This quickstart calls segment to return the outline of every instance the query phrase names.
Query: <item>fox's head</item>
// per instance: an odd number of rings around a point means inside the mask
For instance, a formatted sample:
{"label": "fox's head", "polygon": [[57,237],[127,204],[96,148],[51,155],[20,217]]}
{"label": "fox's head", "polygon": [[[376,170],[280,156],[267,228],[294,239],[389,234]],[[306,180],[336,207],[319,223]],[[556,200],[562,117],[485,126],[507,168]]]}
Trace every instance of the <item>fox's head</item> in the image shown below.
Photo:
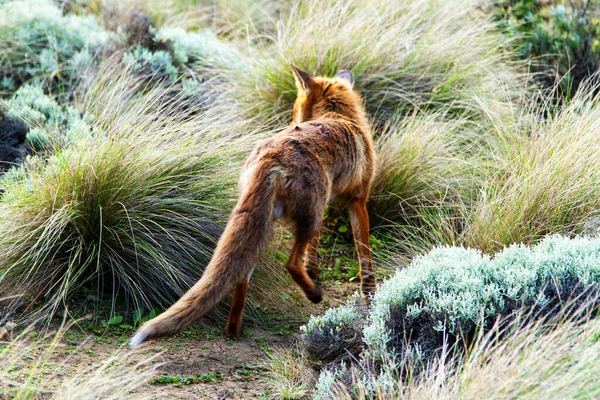
{"label": "fox's head", "polygon": [[314,77],[290,64],[294,75],[298,92],[293,111],[293,123],[297,124],[308,121],[322,118],[326,113],[335,113],[353,120],[362,124],[365,120],[365,112],[361,97],[357,92],[353,90],[354,80],[352,72],[347,70],[340,71],[334,78],[322,77]]}

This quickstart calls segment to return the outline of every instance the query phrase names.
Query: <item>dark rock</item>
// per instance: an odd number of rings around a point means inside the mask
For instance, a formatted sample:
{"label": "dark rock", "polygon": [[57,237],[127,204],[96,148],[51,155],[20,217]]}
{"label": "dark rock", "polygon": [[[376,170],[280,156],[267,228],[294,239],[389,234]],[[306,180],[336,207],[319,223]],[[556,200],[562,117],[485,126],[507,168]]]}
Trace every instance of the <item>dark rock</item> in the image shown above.
{"label": "dark rock", "polygon": [[127,45],[132,46],[139,45],[148,49],[151,51],[164,50],[169,51],[171,46],[169,42],[156,41],[155,36],[154,27],[149,16],[148,15],[138,11],[133,11],[130,21],[125,28],[125,32],[127,36]]}
{"label": "dark rock", "polygon": [[21,121],[15,122],[7,121],[0,119],[0,174],[4,172],[12,166],[23,162],[28,153],[28,147],[25,141],[27,130],[26,125]]}

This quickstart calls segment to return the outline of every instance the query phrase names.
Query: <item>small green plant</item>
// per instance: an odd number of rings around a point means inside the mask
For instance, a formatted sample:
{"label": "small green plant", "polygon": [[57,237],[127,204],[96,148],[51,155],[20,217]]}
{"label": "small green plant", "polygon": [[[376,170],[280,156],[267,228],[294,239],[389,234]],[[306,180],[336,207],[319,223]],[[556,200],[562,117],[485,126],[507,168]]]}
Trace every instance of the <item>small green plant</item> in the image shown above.
{"label": "small green plant", "polygon": [[189,376],[175,375],[177,376],[163,375],[162,377],[153,379],[150,384],[171,384],[174,386],[178,386],[194,384],[203,383],[216,383],[222,380],[222,374],[219,372],[208,372],[206,373],[197,374]]}
{"label": "small green plant", "polygon": [[300,329],[305,333],[303,340],[304,348],[308,357],[323,362],[330,362],[356,353],[361,348],[363,323],[365,319],[365,311],[358,306],[359,302],[355,300],[353,304],[348,306],[329,309],[324,315],[316,318],[312,316],[307,324]]}
{"label": "small green plant", "polygon": [[0,103],[5,110],[8,118],[16,120],[24,120],[29,126],[27,140],[32,148],[38,151],[46,150],[54,146],[60,147],[80,136],[89,136],[89,128],[82,119],[79,113],[72,107],[59,105],[55,99],[45,94],[41,87],[25,84],[18,89],[11,98]]}
{"label": "small green plant", "polygon": [[178,69],[173,65],[171,55],[169,52],[162,50],[158,50],[153,52],[145,48],[138,45],[128,52],[123,57],[123,63],[137,73],[148,76],[159,81],[167,80],[168,81],[174,81],[178,75]]}

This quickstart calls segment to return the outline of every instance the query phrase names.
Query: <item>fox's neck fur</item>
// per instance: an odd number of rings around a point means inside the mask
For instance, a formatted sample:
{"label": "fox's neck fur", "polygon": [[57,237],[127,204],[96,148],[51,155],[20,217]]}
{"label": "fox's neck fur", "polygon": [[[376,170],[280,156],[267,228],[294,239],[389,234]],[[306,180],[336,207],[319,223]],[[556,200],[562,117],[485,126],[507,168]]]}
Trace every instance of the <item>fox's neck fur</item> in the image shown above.
{"label": "fox's neck fur", "polygon": [[364,105],[360,94],[353,90],[348,80],[343,78],[314,77],[309,79],[311,81],[299,83],[307,88],[303,91],[299,91],[298,96],[294,105],[293,123],[297,124],[305,122],[323,119],[345,119],[357,125],[364,131],[368,132],[368,122]]}

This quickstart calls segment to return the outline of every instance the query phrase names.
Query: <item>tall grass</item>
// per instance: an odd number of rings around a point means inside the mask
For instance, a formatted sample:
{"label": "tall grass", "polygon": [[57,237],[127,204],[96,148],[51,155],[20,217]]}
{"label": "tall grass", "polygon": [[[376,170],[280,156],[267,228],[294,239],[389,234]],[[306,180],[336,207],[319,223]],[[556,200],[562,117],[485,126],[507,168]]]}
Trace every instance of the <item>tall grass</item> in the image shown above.
{"label": "tall grass", "polygon": [[374,183],[370,206],[371,218],[375,227],[380,226],[390,233],[388,241],[395,250],[411,257],[439,244],[461,244],[491,253],[515,243],[533,244],[551,234],[575,235],[581,231],[585,223],[600,207],[600,196],[596,189],[600,183],[599,147],[597,137],[600,106],[595,80],[584,83],[571,102],[558,106],[547,106],[542,95],[521,105],[515,103],[510,112],[502,113],[483,102],[479,103],[484,120],[474,121],[453,118],[443,113],[432,114],[420,113],[389,124],[378,139],[379,153],[379,173]]}
{"label": "tall grass", "polygon": [[[415,113],[405,117],[392,119],[381,130],[377,142],[378,166],[368,206],[372,228],[386,235],[391,248],[396,253],[393,258],[397,261],[399,253],[409,258],[426,251],[436,245],[455,243],[460,240],[460,222],[464,209],[475,198],[481,177],[470,159],[473,145],[467,143],[473,133],[465,128],[465,121],[459,118],[454,119],[445,113],[438,112],[430,114]],[[393,262],[392,269],[398,265]]]}
{"label": "tall grass", "polygon": [[[0,285],[4,296],[20,296],[18,301],[10,302],[8,309],[43,298],[44,302],[38,312],[52,314],[84,289],[122,299],[129,310],[168,305],[197,280],[203,267],[211,257],[212,250],[236,198],[235,186],[241,161],[253,142],[266,133],[249,130],[245,121],[225,112],[227,104],[207,108],[161,86],[149,87],[126,71],[119,75],[110,67],[89,83],[87,90],[75,103],[88,110],[86,130],[67,146],[56,150],[46,161],[34,156],[19,172],[5,177],[0,185],[5,191],[0,200]],[[287,279],[285,269],[266,263],[267,271],[257,273],[255,292],[264,294],[263,298],[286,296]]]}
{"label": "tall grass", "polygon": [[552,233],[573,234],[579,232],[590,215],[600,208],[600,194],[597,189],[600,184],[600,143],[597,139],[597,134],[600,130],[600,100],[597,94],[597,85],[587,81],[568,104],[554,110],[545,118],[516,115],[510,122],[502,122],[490,114],[494,122],[494,134],[499,138],[495,156],[497,170],[487,177],[478,200],[467,217],[464,244],[488,251],[497,250],[512,243],[532,243]]}
{"label": "tall grass", "polygon": [[165,1],[151,0],[147,1],[135,0],[118,1],[114,0],[99,0],[91,2],[86,8],[76,8],[78,12],[89,12],[95,14],[104,25],[113,29],[127,22],[131,16],[132,10],[140,11],[150,16],[153,22],[159,27],[176,27],[188,30],[213,30],[217,35],[231,39],[247,39],[253,41],[261,40],[262,36],[273,33],[279,18],[288,14],[291,2],[259,0],[247,1],[239,0],[219,1],[209,0],[171,0]]}
{"label": "tall grass", "polygon": [[470,113],[475,94],[490,103],[499,102],[520,91],[522,81],[514,67],[498,50],[503,46],[503,40],[484,16],[479,14],[475,3],[461,0],[445,1],[399,1],[379,0],[366,3],[358,1],[320,0],[296,3],[277,26],[277,33],[271,37],[272,46],[255,46],[258,57],[251,72],[240,78],[240,88],[237,92],[244,95],[249,106],[259,113],[287,118],[296,92],[294,82],[287,64],[291,62],[312,74],[332,76],[341,69],[349,69],[355,72],[357,89],[365,96],[368,108],[373,116],[410,112],[414,109],[436,108],[443,104],[451,106],[456,114]]}

